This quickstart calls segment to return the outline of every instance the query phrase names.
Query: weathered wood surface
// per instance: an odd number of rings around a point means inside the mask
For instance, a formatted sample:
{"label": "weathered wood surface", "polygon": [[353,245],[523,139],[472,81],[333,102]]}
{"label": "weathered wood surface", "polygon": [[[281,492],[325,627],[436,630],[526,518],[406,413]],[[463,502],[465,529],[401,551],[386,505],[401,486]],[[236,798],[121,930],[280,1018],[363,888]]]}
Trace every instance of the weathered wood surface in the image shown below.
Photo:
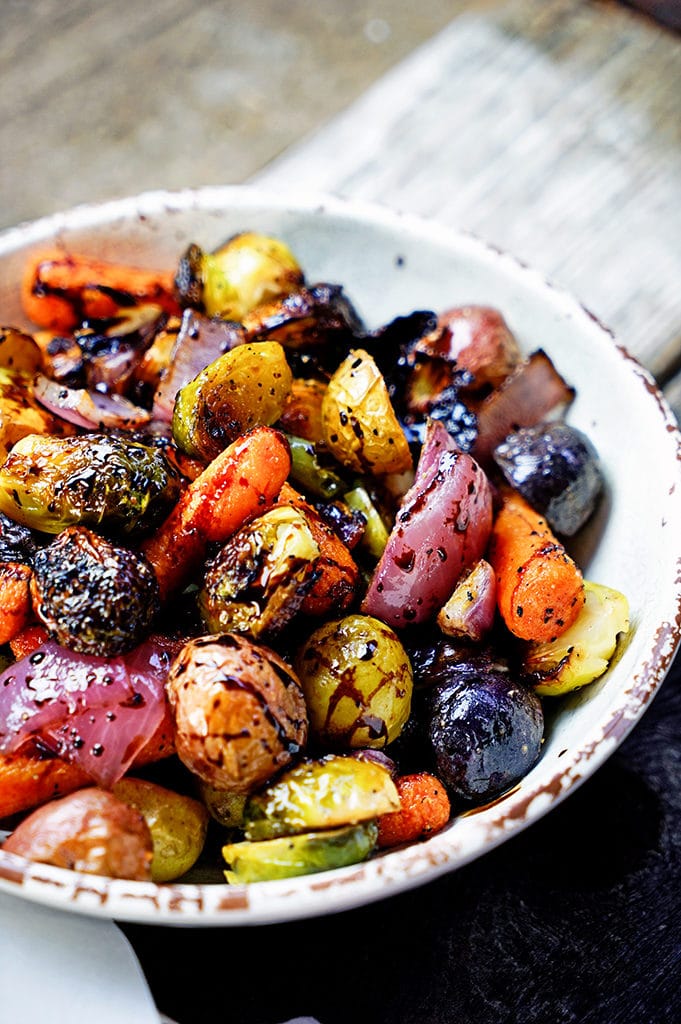
{"label": "weathered wood surface", "polygon": [[460,14],[442,33],[385,76],[345,112],[255,177],[261,185],[321,190],[378,201],[473,232],[527,261],[573,292],[664,382],[677,367],[681,353],[681,48],[679,37],[626,7],[573,0],[520,0],[490,5]]}

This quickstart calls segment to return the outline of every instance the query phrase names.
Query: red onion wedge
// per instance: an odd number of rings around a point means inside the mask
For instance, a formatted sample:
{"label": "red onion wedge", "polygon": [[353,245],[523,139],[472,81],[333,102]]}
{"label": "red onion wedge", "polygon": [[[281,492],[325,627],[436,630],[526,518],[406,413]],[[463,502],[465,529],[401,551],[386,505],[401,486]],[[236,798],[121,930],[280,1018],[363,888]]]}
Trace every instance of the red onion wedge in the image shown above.
{"label": "red onion wedge", "polygon": [[31,654],[8,667],[0,676],[0,751],[10,753],[36,741],[64,760],[79,766],[99,785],[109,788],[121,777],[162,722],[167,710],[165,683],[173,652],[168,645],[149,640],[125,655],[111,659],[77,654],[51,641],[46,642]]}
{"label": "red onion wedge", "polygon": [[492,525],[492,498],[489,483],[484,473],[470,456],[458,450],[454,441],[440,422],[430,420],[414,484],[405,496],[383,554],[378,564],[361,609],[396,628],[417,624],[433,617],[451,594],[461,574],[482,556],[486,548]]}
{"label": "red onion wedge", "polygon": [[145,426],[151,419],[150,413],[117,394],[105,394],[94,391],[69,388],[39,373],[34,382],[34,393],[37,400],[52,413],[71,423],[89,430],[114,429],[118,428],[129,429]]}

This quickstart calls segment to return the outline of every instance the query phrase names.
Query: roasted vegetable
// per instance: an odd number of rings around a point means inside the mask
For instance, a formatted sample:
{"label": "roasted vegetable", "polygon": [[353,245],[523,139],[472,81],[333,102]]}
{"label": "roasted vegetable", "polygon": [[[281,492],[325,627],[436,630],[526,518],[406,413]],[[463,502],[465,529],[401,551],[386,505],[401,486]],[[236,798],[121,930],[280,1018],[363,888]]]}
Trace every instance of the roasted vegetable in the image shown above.
{"label": "roasted vegetable", "polygon": [[365,488],[358,486],[345,493],[344,499],[350,507],[363,515],[366,525],[361,541],[362,547],[377,561],[382,555],[388,540],[389,533],[381,516]]}
{"label": "roasted vegetable", "polygon": [[38,743],[43,752],[53,753],[83,770],[98,784],[108,788],[121,777],[146,748],[150,747],[148,760],[157,760],[173,751],[171,722],[164,689],[170,660],[168,641],[147,640],[127,654],[108,658],[79,654],[48,640],[30,654],[9,666],[0,676],[0,751],[11,754]]}
{"label": "roasted vegetable", "polygon": [[189,770],[214,787],[238,793],[247,793],[265,782],[278,770],[288,765],[304,746],[307,736],[307,715],[300,685],[292,671],[277,654],[234,633],[199,638],[188,643],[172,666],[167,685],[167,690],[176,724],[176,744],[178,755]]}
{"label": "roasted vegetable", "polygon": [[494,623],[496,608],[496,580],[493,568],[486,560],[480,559],[469,572],[464,575],[455,588],[453,593],[437,615],[437,623],[444,634],[475,642],[481,641],[490,631]]}
{"label": "roasted vegetable", "polygon": [[174,439],[180,448],[189,454],[209,461],[247,430],[259,425],[271,425],[279,418],[293,379],[283,349],[278,343],[265,342],[240,345],[219,357],[180,390],[175,401],[172,425]]}
{"label": "roasted vegetable", "polygon": [[236,441],[210,463],[202,473],[191,483],[157,533],[143,544],[143,551],[156,573],[163,599],[182,584],[190,572],[204,557],[206,546],[210,541],[224,542],[251,516],[266,509],[278,495],[290,469],[290,452],[283,436],[270,428],[260,427]]}
{"label": "roasted vegetable", "polygon": [[36,553],[31,588],[36,612],[49,634],[63,646],[80,653],[111,657],[132,649],[147,636],[160,605],[158,582],[147,561],[129,549],[115,546],[86,527],[74,526],[63,530],[53,542]]}
{"label": "roasted vegetable", "polygon": [[35,400],[31,378],[27,374],[0,368],[0,466],[4,462],[10,449],[21,439],[32,434],[62,434],[71,432],[72,428],[60,423]]}
{"label": "roasted vegetable", "polygon": [[576,619],[584,603],[584,589],[581,571],[549,529],[545,520],[532,509],[522,497],[514,492],[506,492],[503,497],[503,505],[494,522],[488,556],[497,578],[497,602],[499,611],[508,629],[519,638],[535,641],[549,641],[563,633]]}
{"label": "roasted vegetable", "polygon": [[42,369],[43,359],[40,347],[32,337],[13,327],[0,327],[0,367],[14,372],[22,372],[31,375]]}
{"label": "roasted vegetable", "polygon": [[172,293],[172,275],[163,271],[153,271],[95,260],[87,256],[56,250],[37,253],[28,261],[22,284],[22,301],[25,314],[36,325],[65,333],[85,320],[100,319],[116,316],[119,311],[138,304],[154,303],[171,313],[179,311]]}
{"label": "roasted vegetable", "polygon": [[204,806],[197,801],[151,782],[126,776],[113,787],[113,795],[127,805],[142,814],[151,834],[153,845],[153,858],[151,864],[151,881],[159,883],[171,881],[185,874],[194,864],[202,852],[207,832],[208,814]]}
{"label": "roasted vegetable", "polygon": [[552,529],[561,535],[571,536],[577,532],[593,512],[603,487],[603,479],[597,454],[591,442],[581,431],[563,422],[551,422],[520,430],[510,435],[494,450],[494,460],[501,469],[508,483],[518,491],[534,509],[545,516]]}
{"label": "roasted vegetable", "polygon": [[179,476],[168,463],[160,450],[109,434],[92,434],[68,438],[59,438],[34,434],[17,442],[0,472],[0,509],[15,521],[44,532],[56,533],[71,524],[81,524],[126,534],[145,532],[161,519],[166,510],[178,498],[180,487]]}
{"label": "roasted vegetable", "polygon": [[220,824],[229,829],[236,829],[242,825],[245,806],[248,799],[247,794],[224,790],[213,786],[203,780],[198,779],[200,795],[211,817]]}
{"label": "roasted vegetable", "polygon": [[234,884],[241,884],[300,876],[347,866],[365,860],[375,847],[378,829],[374,821],[337,829],[279,838],[258,842],[244,842],[224,846],[222,852],[229,869],[224,873],[227,881]]}
{"label": "roasted vegetable", "polygon": [[175,287],[183,304],[195,307],[211,316],[220,316],[228,320],[242,321],[246,315],[258,305],[279,296],[288,294],[303,285],[303,274],[290,249],[280,240],[253,232],[245,232],[236,235],[213,253],[205,253],[195,244],[191,245],[181,260],[175,279]]}
{"label": "roasted vegetable", "polygon": [[248,840],[262,840],[367,821],[399,808],[399,799],[389,771],[374,762],[347,756],[328,756],[316,761],[306,761],[291,769],[263,790],[249,798],[244,813],[244,831]]}
{"label": "roasted vegetable", "polygon": [[0,511],[0,562],[13,562],[32,566],[36,548],[34,537],[30,530],[21,524],[14,521]]}
{"label": "roasted vegetable", "polygon": [[314,581],[313,569],[320,552],[303,514],[291,506],[282,505],[274,508],[253,520],[232,536],[209,565],[198,600],[201,616],[210,633],[231,632],[248,633],[254,637],[278,634],[298,611],[308,590]]}
{"label": "roasted vegetable", "polygon": [[549,414],[565,410],[574,398],[574,389],[568,386],[544,351],[538,350],[516,368],[500,387],[491,392],[484,400],[477,410],[478,435],[472,450],[474,456],[486,470],[492,464],[492,452],[510,433],[522,427],[532,426],[545,420]]}
{"label": "roasted vegetable", "polygon": [[627,598],[617,591],[599,584],[584,581],[585,603],[579,615],[570,628],[555,640],[543,643],[530,644],[523,660],[523,667],[532,679],[534,691],[543,696],[558,696],[591,683],[605,672],[617,646],[618,637],[629,632],[629,608]]}
{"label": "roasted vegetable", "polygon": [[368,352],[358,349],[351,352],[330,379],[322,404],[322,418],[325,442],[339,462],[356,471],[379,475],[402,472],[411,468],[412,461],[407,440],[393,409],[385,382],[375,362]]}
{"label": "roasted vegetable", "polygon": [[430,421],[427,438],[421,453],[414,485],[404,497],[388,542],[374,573],[361,609],[397,628],[420,623],[434,617],[450,595],[461,574],[482,556],[488,541],[492,519],[491,491],[485,474],[470,456],[459,451],[442,424]]}
{"label": "roasted vegetable", "polygon": [[304,691],[310,718],[311,735],[320,742],[336,749],[383,747],[397,737],[409,717],[412,691],[412,672],[408,656],[393,630],[377,619],[368,616],[353,614],[342,619],[326,623],[313,633],[296,656],[296,666]]}
{"label": "roasted vegetable", "polygon": [[294,378],[281,414],[280,425],[288,434],[312,443],[323,442],[322,403],[326,388],[326,384],[318,380]]}
{"label": "roasted vegetable", "polygon": [[400,803],[400,809],[382,815],[377,822],[379,831],[377,845],[381,848],[391,847],[423,838],[443,828],[450,819],[450,802],[445,788],[438,779],[426,772],[419,772],[414,774],[400,777],[396,780],[396,788]]}
{"label": "roasted vegetable", "polygon": [[89,430],[118,429],[129,430],[145,426],[150,420],[150,413],[116,393],[111,394],[79,388],[71,388],[39,373],[34,380],[34,393],[37,400],[48,410],[67,422]]}
{"label": "roasted vegetable", "polygon": [[345,489],[346,485],[338,474],[321,463],[318,450],[314,444],[303,439],[292,435],[286,435],[288,440],[292,458],[291,477],[294,482],[300,486],[305,493],[312,497],[316,497],[328,500],[338,495]]}
{"label": "roasted vegetable", "polygon": [[35,861],[90,874],[141,881],[151,880],[152,836],[141,813],[102,789],[88,788],[57,800],[34,812],[19,825],[3,846],[3,850]]}
{"label": "roasted vegetable", "polygon": [[506,673],[475,663],[450,664],[449,678],[432,689],[427,727],[432,756],[437,775],[446,785],[451,795],[464,802],[483,803],[492,799],[526,775],[540,755],[543,732],[543,715],[540,699]]}
{"label": "roasted vegetable", "polygon": [[500,312],[494,308],[473,305],[448,309],[439,315],[437,329],[417,341],[414,347],[416,353],[444,363],[468,374],[470,379],[463,384],[464,390],[479,391],[486,387],[499,387],[521,361],[521,354],[517,342]]}
{"label": "roasted vegetable", "polygon": [[30,567],[21,563],[0,561],[0,644],[5,644],[14,639],[34,618],[30,594],[30,584],[32,573]]}

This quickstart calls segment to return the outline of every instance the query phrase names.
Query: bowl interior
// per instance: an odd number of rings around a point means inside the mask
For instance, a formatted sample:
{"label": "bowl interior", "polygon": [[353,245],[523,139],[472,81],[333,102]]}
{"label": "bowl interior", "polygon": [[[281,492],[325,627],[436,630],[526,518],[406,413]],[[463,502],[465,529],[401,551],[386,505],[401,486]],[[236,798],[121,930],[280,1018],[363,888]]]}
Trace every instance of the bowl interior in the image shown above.
{"label": "bowl interior", "polygon": [[679,637],[679,558],[681,551],[681,492],[679,474],[679,436],[670,413],[647,374],[577,302],[507,256],[482,243],[382,209],[332,200],[274,198],[246,189],[225,188],[171,194],[158,193],[74,211],[6,232],[0,239],[0,306],[3,323],[24,324],[17,293],[26,255],[49,244],[142,265],[172,267],[190,240],[209,250],[239,230],[254,229],[282,237],[297,255],[309,280],[341,283],[371,326],[413,310],[476,303],[498,307],[526,352],[543,347],[578,394],[567,418],[591,437],[601,457],[607,483],[607,499],[573,547],[587,578],[620,589],[630,600],[632,630],[604,678],[554,706],[542,759],[518,787],[495,804],[459,818],[441,834],[405,850],[397,850],[358,867],[245,889],[223,886],[148,886],[94,879],[76,881],[69,873],[25,863],[0,852],[0,883],[31,898],[88,912],[128,919],[199,924],[276,921],[325,912],[383,897],[467,862],[544,813],[604,760],[632,727],[665,675]]}

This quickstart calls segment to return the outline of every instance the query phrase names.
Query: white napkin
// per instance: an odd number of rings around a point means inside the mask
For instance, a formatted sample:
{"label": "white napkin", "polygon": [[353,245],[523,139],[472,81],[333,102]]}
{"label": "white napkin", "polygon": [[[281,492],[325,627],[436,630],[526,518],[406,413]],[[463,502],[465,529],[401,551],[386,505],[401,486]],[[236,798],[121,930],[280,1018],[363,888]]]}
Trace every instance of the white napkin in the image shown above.
{"label": "white napkin", "polygon": [[44,1024],[72,1024],[89,1021],[105,1024],[159,1024],[159,1015],[138,961],[126,938],[114,923],[45,908],[0,892],[0,1018],[4,1021],[19,1020]]}

